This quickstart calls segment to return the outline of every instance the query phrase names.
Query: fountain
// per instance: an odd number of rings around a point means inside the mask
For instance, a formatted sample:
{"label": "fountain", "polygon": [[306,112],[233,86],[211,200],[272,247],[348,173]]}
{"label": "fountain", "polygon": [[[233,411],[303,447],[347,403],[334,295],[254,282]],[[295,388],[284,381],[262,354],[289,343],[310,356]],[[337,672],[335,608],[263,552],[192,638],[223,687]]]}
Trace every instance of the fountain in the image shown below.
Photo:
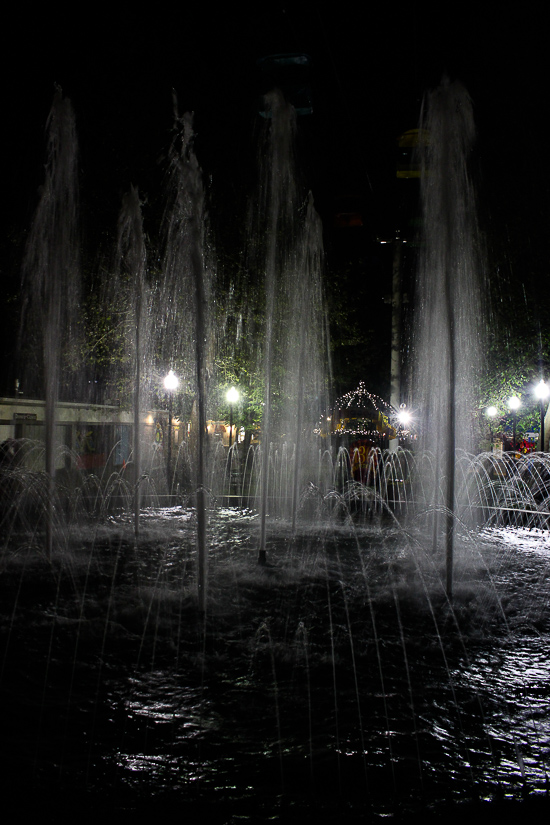
{"label": "fountain", "polygon": [[[134,527],[136,536],[139,536],[139,521],[141,506],[141,425],[140,414],[144,406],[142,399],[142,372],[146,353],[145,343],[148,337],[145,308],[148,303],[147,287],[145,279],[146,259],[141,212],[138,191],[133,186],[124,199],[119,221],[119,256],[124,274],[128,280],[127,287],[129,294],[130,316],[133,329],[132,344],[134,368],[134,411],[133,426],[134,430],[133,451],[133,458],[135,482],[134,487]],[[116,284],[115,294],[120,301],[121,277]]]}
{"label": "fountain", "polygon": [[278,90],[266,96],[266,109],[270,114],[266,124],[265,148],[261,174],[258,213],[261,225],[254,225],[253,243],[266,237],[259,254],[261,270],[265,271],[265,326],[263,333],[264,412],[262,419],[262,439],[259,562],[265,565],[266,555],[270,454],[271,444],[278,443],[281,449],[285,440],[293,445],[293,474],[291,500],[292,524],[296,524],[299,488],[303,485],[305,456],[311,451],[311,438],[315,423],[326,399],[323,306],[321,283],[322,249],[322,232],[310,193],[304,208],[298,189],[294,158],[295,111]]}
{"label": "fountain", "polygon": [[[334,454],[326,437],[313,441],[308,423],[325,405],[321,372],[323,334],[308,323],[321,315],[319,226],[311,198],[299,197],[280,145],[291,148],[292,112],[281,103],[267,125],[274,179],[261,219],[272,230],[258,255],[268,313],[259,338],[268,432],[261,447],[233,459],[258,471],[243,474],[242,508],[223,507],[223,479],[229,462],[203,442],[211,377],[210,338],[214,270],[205,240],[204,190],[194,152],[190,117],[177,118],[170,173],[161,285],[149,292],[137,189],[126,197],[119,224],[120,284],[130,285],[127,322],[136,422],[140,415],[162,366],[171,365],[192,388],[197,429],[191,497],[162,508],[135,492],[155,480],[139,438],[120,476],[128,475],[128,509],[86,508],[85,482],[72,473],[72,488],[44,496],[51,483],[12,456],[1,467],[2,508],[0,693],[7,709],[2,725],[6,811],[23,815],[39,799],[43,808],[80,817],[83,809],[118,817],[185,814],[189,819],[352,823],[391,818],[397,821],[524,816],[539,822],[547,815],[550,671],[548,666],[550,549],[549,467],[546,455],[521,461],[468,455],[459,405],[466,399],[463,315],[470,313],[453,272],[472,269],[469,201],[453,212],[457,190],[435,184],[437,136],[469,124],[469,104],[462,90],[446,84],[431,97],[429,168],[441,206],[446,228],[433,237],[426,228],[424,275],[434,266],[442,279],[441,305],[428,310],[434,287],[420,287],[422,325],[442,335],[438,377],[426,376],[439,393],[426,396],[431,452],[379,451],[370,487],[346,477],[351,455]],[[445,561],[448,518],[452,515],[452,601]],[[41,513],[46,508],[52,539],[44,544]],[[461,170],[450,141],[448,161],[458,177]],[[423,356],[419,356],[416,387],[422,387]],[[42,447],[26,443],[26,461]],[[258,566],[258,543],[267,563]]]}
{"label": "fountain", "polygon": [[434,451],[435,460],[432,478],[422,480],[423,491],[428,493],[434,518],[434,542],[436,546],[440,528],[438,514],[444,515],[447,593],[452,596],[453,560],[453,543],[457,485],[455,457],[458,449],[468,450],[473,442],[470,411],[474,408],[472,395],[476,373],[481,369],[483,348],[481,338],[482,295],[475,199],[468,164],[475,133],[471,101],[463,86],[444,79],[440,87],[428,96],[423,114],[420,135],[428,135],[422,147],[422,249],[418,269],[416,305],[416,359],[414,375],[414,399],[421,412],[421,449]]}
{"label": "fountain", "polygon": [[[159,317],[168,316],[169,321],[163,330],[162,343],[166,358],[173,357],[175,344],[179,342],[176,352],[183,354],[187,350],[194,353],[192,375],[195,384],[197,413],[196,444],[193,459],[195,470],[194,486],[196,501],[198,562],[197,567],[198,601],[199,610],[204,613],[206,605],[206,497],[206,417],[207,391],[206,384],[208,333],[211,323],[208,313],[211,302],[209,293],[211,276],[205,254],[205,212],[202,174],[193,149],[192,116],[178,117],[176,103],[176,133],[170,154],[169,189],[169,207],[166,220],[166,249],[164,265],[164,288],[159,307]],[[183,302],[184,312],[179,306]]]}
{"label": "fountain", "polygon": [[39,337],[43,356],[41,360],[45,405],[45,469],[48,480],[46,499],[46,537],[47,553],[51,554],[53,539],[53,512],[55,492],[55,410],[58,397],[62,347],[67,345],[75,324],[75,309],[79,297],[76,230],[77,224],[76,172],[77,157],[74,115],[69,101],[65,100],[57,89],[48,122],[48,145],[45,181],[29,237],[23,269],[25,292],[24,316],[41,331]]}

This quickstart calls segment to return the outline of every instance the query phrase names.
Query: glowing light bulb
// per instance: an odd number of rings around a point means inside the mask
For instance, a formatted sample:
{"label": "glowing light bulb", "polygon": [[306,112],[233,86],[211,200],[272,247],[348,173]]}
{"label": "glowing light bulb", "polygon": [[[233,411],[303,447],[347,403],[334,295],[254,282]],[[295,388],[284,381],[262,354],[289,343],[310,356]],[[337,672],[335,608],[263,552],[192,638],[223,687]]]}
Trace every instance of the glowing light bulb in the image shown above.
{"label": "glowing light bulb", "polygon": [[543,400],[548,397],[550,393],[550,389],[544,380],[541,380],[535,388],[535,395],[539,400]]}
{"label": "glowing light bulb", "polygon": [[226,399],[229,404],[234,404],[238,402],[240,396],[239,392],[235,387],[231,387],[226,394]]}
{"label": "glowing light bulb", "polygon": [[167,391],[170,392],[176,389],[179,385],[179,380],[172,369],[164,378],[164,386]]}

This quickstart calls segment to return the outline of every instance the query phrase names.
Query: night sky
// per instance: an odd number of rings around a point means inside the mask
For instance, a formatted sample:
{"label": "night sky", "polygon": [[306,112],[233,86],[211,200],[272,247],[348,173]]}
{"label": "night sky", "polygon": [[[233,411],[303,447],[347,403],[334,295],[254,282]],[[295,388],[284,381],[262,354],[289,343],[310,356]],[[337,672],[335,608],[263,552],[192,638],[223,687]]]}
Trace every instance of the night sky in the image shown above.
{"label": "night sky", "polygon": [[163,154],[169,144],[172,121],[172,89],[177,91],[180,111],[195,111],[197,154],[219,208],[240,210],[252,183],[259,120],[256,106],[259,82],[256,59],[276,52],[305,52],[312,57],[313,114],[300,122],[305,174],[327,228],[339,198],[352,195],[364,201],[374,234],[391,231],[395,137],[417,124],[422,93],[438,85],[444,73],[463,82],[472,96],[479,135],[476,162],[483,221],[506,237],[507,226],[524,226],[534,260],[545,259],[548,245],[542,230],[548,219],[548,170],[545,155],[548,64],[544,15],[508,12],[501,6],[462,13],[446,5],[429,14],[422,4],[346,4],[321,11],[315,3],[274,7],[267,13],[261,3],[246,12],[241,4],[218,12],[211,6],[191,10],[186,3],[176,9],[162,3],[124,9],[94,5],[5,12],[1,52],[4,84],[4,131],[1,262],[3,282],[16,282],[22,235],[29,226],[43,174],[45,123],[56,83],[71,100],[76,113],[79,142],[83,233],[91,246],[114,231],[121,195],[134,183],[146,199],[144,222],[152,227],[158,215]]}
{"label": "night sky", "polygon": [[395,135],[416,124],[422,92],[437,85],[445,72],[463,82],[473,96],[485,165],[493,167],[493,152],[513,165],[501,171],[508,176],[534,159],[516,156],[527,152],[542,159],[542,135],[547,69],[542,18],[517,19],[516,15],[483,13],[450,16],[448,9],[431,15],[422,11],[422,4],[404,4],[377,11],[373,4],[351,4],[323,13],[310,4],[309,10],[239,11],[239,7],[223,12],[170,10],[162,3],[142,13],[93,7],[55,13],[55,4],[42,12],[8,14],[3,30],[4,134],[8,146],[4,168],[5,192],[15,198],[18,217],[37,198],[33,184],[40,183],[44,152],[43,129],[56,83],[72,101],[77,117],[84,192],[111,186],[115,197],[132,182],[145,189],[153,186],[159,160],[168,142],[172,116],[172,88],[177,91],[181,110],[195,111],[199,159],[206,173],[238,180],[252,152],[256,123],[257,58],[276,52],[304,51],[312,57],[314,113],[306,127],[315,160],[313,176],[319,190],[359,187],[382,189],[385,163],[392,160]]}

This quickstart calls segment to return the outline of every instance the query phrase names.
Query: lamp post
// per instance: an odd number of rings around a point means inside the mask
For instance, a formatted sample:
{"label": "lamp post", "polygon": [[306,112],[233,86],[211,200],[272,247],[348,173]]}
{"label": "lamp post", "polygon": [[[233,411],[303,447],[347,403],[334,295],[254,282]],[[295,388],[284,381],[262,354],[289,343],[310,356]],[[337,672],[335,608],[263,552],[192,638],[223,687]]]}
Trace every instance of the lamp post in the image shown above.
{"label": "lamp post", "polygon": [[233,405],[239,401],[239,392],[236,388],[232,386],[226,393],[226,399],[229,405],[230,413],[230,422],[229,445],[229,449],[231,449],[232,443],[233,414]]}
{"label": "lamp post", "polygon": [[486,411],[486,413],[489,419],[490,425],[490,434],[491,452],[494,448],[494,438],[493,425],[493,421],[497,414],[498,410],[496,406],[489,406]]}
{"label": "lamp post", "polygon": [[513,415],[513,449],[515,453],[516,447],[516,436],[517,414],[517,409],[521,406],[521,402],[519,398],[514,395],[508,399],[508,405]]}
{"label": "lamp post", "polygon": [[535,389],[535,394],[540,402],[540,451],[544,453],[545,441],[545,425],[544,427],[545,412],[544,408],[546,399],[550,393],[550,389],[544,380],[542,378],[541,380]]}
{"label": "lamp post", "polygon": [[400,426],[405,429],[411,422],[412,417],[409,411],[405,409],[405,405],[401,405],[400,410],[397,416],[397,420]]}
{"label": "lamp post", "polygon": [[164,387],[168,394],[169,402],[168,438],[167,461],[167,469],[168,491],[169,495],[171,492],[171,454],[172,432],[173,395],[173,393],[179,385],[179,379],[171,369],[164,379]]}

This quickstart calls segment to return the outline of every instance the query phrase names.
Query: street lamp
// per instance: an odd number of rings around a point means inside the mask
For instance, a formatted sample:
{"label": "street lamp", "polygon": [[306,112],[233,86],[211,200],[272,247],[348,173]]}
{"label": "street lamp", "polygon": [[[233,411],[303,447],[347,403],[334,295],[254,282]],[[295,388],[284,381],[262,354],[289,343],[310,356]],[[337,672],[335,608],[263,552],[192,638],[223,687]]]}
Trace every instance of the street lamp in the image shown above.
{"label": "street lamp", "polygon": [[405,429],[411,421],[412,417],[410,413],[405,409],[401,408],[397,416],[398,423]]}
{"label": "street lamp", "polygon": [[493,450],[494,445],[493,420],[496,416],[498,414],[498,410],[496,406],[489,406],[486,411],[488,417],[490,422],[490,432],[491,450]]}
{"label": "street lamp", "polygon": [[541,380],[535,389],[535,394],[540,402],[540,451],[543,452],[545,445],[545,429],[544,425],[545,413],[544,407],[546,399],[550,393],[550,389],[544,380]]}
{"label": "street lamp", "polygon": [[179,379],[171,368],[164,379],[164,387],[168,394],[169,402],[168,440],[167,459],[167,468],[168,490],[169,494],[171,491],[171,453],[172,431],[173,394],[179,385]]}
{"label": "street lamp", "polygon": [[240,397],[239,392],[235,387],[231,387],[226,394],[226,399],[229,405],[230,411],[230,423],[229,444],[229,448],[231,448],[232,444],[233,413],[233,405],[238,402]]}
{"label": "street lamp", "polygon": [[516,451],[516,435],[517,413],[517,409],[521,406],[521,402],[519,398],[514,395],[508,399],[508,406],[512,412],[513,416],[513,450]]}

